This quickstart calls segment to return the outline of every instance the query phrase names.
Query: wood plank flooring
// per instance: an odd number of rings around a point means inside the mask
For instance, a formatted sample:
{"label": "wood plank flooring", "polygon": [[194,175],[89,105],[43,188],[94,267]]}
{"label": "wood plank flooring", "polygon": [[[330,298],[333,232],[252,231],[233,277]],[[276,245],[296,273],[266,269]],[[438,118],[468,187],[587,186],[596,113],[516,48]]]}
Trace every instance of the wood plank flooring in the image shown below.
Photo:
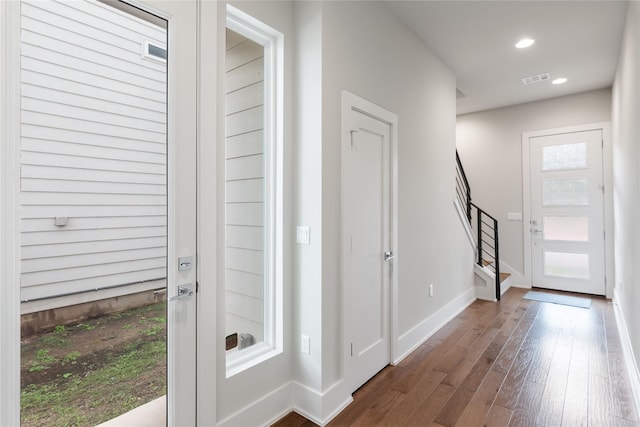
{"label": "wood plank flooring", "polygon": [[[640,420],[635,408],[611,302],[601,298],[593,298],[591,308],[585,309],[521,299],[527,290],[511,288],[498,303],[477,301],[437,332],[397,366],[388,366],[353,394],[354,401],[331,422],[328,426],[441,426],[445,427],[488,426],[640,426]],[[294,412],[273,425],[277,427],[306,427],[316,425]]]}

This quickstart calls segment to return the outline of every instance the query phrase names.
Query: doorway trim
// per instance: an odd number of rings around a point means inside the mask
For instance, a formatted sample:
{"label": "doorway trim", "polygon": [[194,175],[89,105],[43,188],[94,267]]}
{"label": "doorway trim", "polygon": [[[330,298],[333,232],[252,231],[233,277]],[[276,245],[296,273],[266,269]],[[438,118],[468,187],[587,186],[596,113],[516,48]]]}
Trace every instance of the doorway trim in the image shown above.
{"label": "doorway trim", "polygon": [[599,122],[588,124],[522,133],[522,166],[523,198],[523,231],[524,277],[529,287],[533,286],[532,280],[531,243],[530,223],[531,219],[530,163],[530,138],[577,132],[596,130],[602,130],[603,146],[603,177],[605,189],[604,196],[605,258],[605,296],[609,299],[613,298],[613,290],[615,281],[614,272],[614,249],[613,238],[614,234],[613,213],[613,181],[611,127],[611,122]]}
{"label": "doorway trim", "polygon": [[19,2],[0,2],[0,168],[1,172],[0,181],[0,283],[6,283],[11,285],[0,287],[0,349],[0,425],[18,425],[20,421],[20,346],[19,249],[19,161],[20,125],[20,35],[21,23]]}
{"label": "doorway trim", "polygon": [[[390,167],[391,239],[391,250],[394,255],[390,279],[389,292],[389,345],[390,363],[398,359],[396,340],[398,333],[398,291],[397,287],[399,258],[398,245],[398,192],[397,188],[398,176],[398,170],[397,166],[398,152],[397,142],[398,138],[398,116],[391,112],[377,105],[346,90],[342,90],[341,126],[341,158],[345,157],[344,150],[350,145],[351,131],[350,114],[353,109],[390,125]],[[342,316],[342,374],[343,380],[350,388],[352,380],[345,368],[349,363],[348,338],[344,331],[346,330],[346,310],[347,312],[345,267],[347,260],[346,250],[341,249]],[[344,199],[345,195],[345,164],[341,161],[341,247],[342,249],[346,233],[344,219],[346,215]],[[345,390],[350,394],[356,390]]]}

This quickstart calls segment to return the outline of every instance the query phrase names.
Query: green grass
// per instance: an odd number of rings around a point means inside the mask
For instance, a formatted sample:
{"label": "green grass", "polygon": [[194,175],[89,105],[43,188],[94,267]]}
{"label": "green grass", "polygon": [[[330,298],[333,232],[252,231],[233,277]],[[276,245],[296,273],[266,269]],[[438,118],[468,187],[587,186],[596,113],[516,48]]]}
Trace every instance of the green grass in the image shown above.
{"label": "green grass", "polygon": [[[32,383],[22,387],[21,395],[21,425],[25,427],[46,426],[93,426],[111,419],[166,393],[166,330],[165,302],[87,321],[71,326],[56,326],[52,332],[26,340],[22,347],[23,367],[23,380]],[[111,343],[125,333],[127,338],[116,346]]]}
{"label": "green grass", "polygon": [[[124,354],[107,361],[103,366],[90,372],[83,378],[72,375],[52,383],[26,385],[21,394],[23,422],[54,418],[45,423],[49,425],[71,426],[101,423],[136,407],[140,404],[137,398],[139,385],[137,379],[152,367],[164,363],[166,351],[166,342],[158,341],[137,343],[129,346]],[[151,379],[145,386],[156,390],[161,395],[167,392],[163,379]],[[98,411],[101,419],[93,419],[79,408],[113,408],[106,411]]]}

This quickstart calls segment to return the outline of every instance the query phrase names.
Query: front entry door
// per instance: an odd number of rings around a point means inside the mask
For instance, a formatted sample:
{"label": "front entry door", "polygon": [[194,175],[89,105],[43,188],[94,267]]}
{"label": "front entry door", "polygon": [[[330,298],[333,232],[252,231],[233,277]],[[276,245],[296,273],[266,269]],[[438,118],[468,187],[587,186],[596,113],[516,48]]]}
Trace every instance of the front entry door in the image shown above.
{"label": "front entry door", "polygon": [[530,138],[531,238],[532,276],[533,286],[552,289],[599,295],[605,295],[604,208],[603,164],[602,162],[603,144],[602,130],[594,130],[551,135]]}
{"label": "front entry door", "polygon": [[351,389],[355,390],[390,362],[390,351],[389,302],[392,254],[391,247],[391,187],[390,182],[391,148],[391,124],[353,107],[344,112],[344,117],[351,126],[343,143],[343,196],[344,210],[343,241],[345,268],[345,314],[346,342],[348,355],[347,366]]}

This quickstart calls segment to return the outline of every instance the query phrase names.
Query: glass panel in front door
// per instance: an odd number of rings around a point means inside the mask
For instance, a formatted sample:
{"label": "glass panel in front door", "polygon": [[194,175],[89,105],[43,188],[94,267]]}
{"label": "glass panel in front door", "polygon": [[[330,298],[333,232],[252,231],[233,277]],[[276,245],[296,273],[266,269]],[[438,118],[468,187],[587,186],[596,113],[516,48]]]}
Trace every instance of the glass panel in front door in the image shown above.
{"label": "glass panel in front door", "polygon": [[[166,394],[166,336],[167,316],[165,298],[167,270],[167,22],[136,9],[134,14],[97,1],[22,1],[21,8],[22,39],[21,44],[21,308],[22,314],[21,419],[24,426],[57,425],[94,426]],[[164,420],[164,403],[157,414]]]}

